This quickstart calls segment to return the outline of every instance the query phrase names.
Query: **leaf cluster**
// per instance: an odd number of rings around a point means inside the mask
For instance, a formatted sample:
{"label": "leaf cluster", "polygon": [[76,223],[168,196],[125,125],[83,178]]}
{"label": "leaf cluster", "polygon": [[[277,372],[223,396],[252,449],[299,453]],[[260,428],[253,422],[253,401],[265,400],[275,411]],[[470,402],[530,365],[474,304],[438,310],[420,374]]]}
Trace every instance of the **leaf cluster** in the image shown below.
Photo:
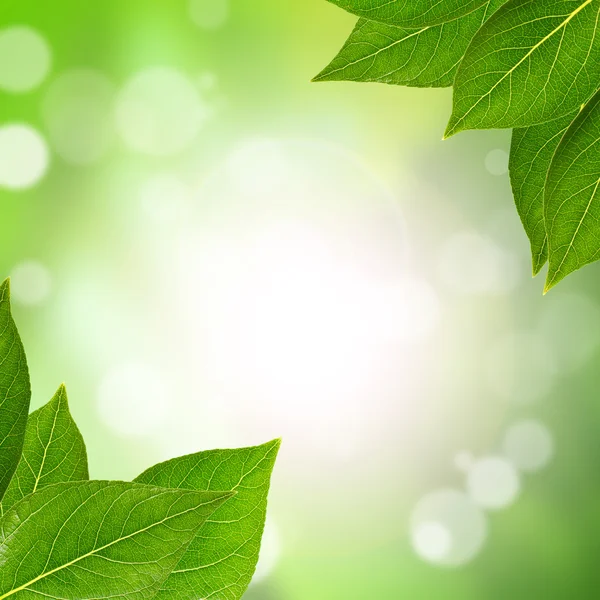
{"label": "leaf cluster", "polygon": [[35,600],[42,598],[79,600],[111,598],[189,600],[204,598],[239,600],[249,584],[256,566],[265,519],[270,478],[279,447],[279,440],[251,448],[202,452],[155,465],[131,482],[90,481],[85,442],[70,413],[65,386],[61,386],[50,402],[29,416],[30,382],[24,349],[11,314],[9,281],[0,284],[0,599]]}
{"label": "leaf cluster", "polygon": [[545,292],[579,268],[600,258],[600,0],[398,0],[329,0],[361,18],[336,58],[314,80],[374,82],[419,87],[453,87],[453,110],[444,138],[465,130],[503,128],[514,129],[509,168],[516,206],[530,241],[534,276],[548,263]]}

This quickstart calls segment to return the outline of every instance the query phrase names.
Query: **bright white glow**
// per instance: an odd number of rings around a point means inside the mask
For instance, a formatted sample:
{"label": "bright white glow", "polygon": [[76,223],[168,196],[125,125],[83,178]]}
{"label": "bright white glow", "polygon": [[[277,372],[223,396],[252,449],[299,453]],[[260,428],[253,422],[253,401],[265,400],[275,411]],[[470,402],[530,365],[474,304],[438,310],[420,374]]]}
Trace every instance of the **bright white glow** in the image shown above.
{"label": "bright white glow", "polygon": [[124,436],[133,435],[148,435],[160,428],[168,414],[169,400],[167,385],[155,368],[144,363],[135,362],[115,367],[104,376],[98,391],[98,408],[100,416],[108,427],[117,433]]}
{"label": "bright white glow", "polygon": [[152,67],[139,72],[128,81],[120,93],[117,106],[117,122],[119,131],[127,145],[132,149],[145,154],[163,156],[178,153],[190,145],[196,138],[202,126],[211,112],[201,98],[195,86],[185,74],[177,70],[164,67]]}
{"label": "bright white glow", "polygon": [[253,579],[253,583],[255,584],[265,580],[270,576],[276,567],[280,559],[282,552],[281,538],[278,527],[276,526],[271,517],[267,517],[261,544],[259,559]]}
{"label": "bright white glow", "polygon": [[19,93],[28,92],[39,86],[46,77],[50,69],[51,61],[51,54],[49,46],[42,36],[32,28],[24,26],[13,26],[0,31],[0,89],[8,92]]}
{"label": "bright white glow", "polygon": [[26,261],[17,265],[11,272],[11,296],[14,301],[26,305],[35,305],[40,304],[45,301],[51,292],[52,284],[52,278],[47,268],[37,261]]}
{"label": "bright white glow", "polygon": [[557,358],[557,363],[561,369],[567,372],[575,371],[589,362],[596,354],[600,348],[600,305],[585,295],[566,293],[554,289],[552,294],[548,294],[541,306],[541,316],[538,330],[543,337],[545,343],[551,347]]}
{"label": "bright white glow", "polygon": [[554,444],[552,435],[546,426],[536,420],[524,420],[512,425],[506,433],[503,443],[503,453],[518,469],[528,472],[534,472],[542,469],[548,465],[554,454]]}
{"label": "bright white glow", "polygon": [[50,142],[63,159],[74,164],[90,164],[102,158],[110,148],[115,136],[114,117],[114,106],[115,90],[113,85],[107,77],[93,70],[78,69],[65,72],[53,81],[45,97],[42,108],[43,115],[49,134]]}
{"label": "bright white glow", "polygon": [[421,499],[415,508],[411,517],[411,537],[414,550],[422,559],[437,565],[454,567],[469,563],[481,550],[487,534],[487,522],[484,514],[465,493],[453,490],[442,490],[430,494]]}
{"label": "bright white glow", "polygon": [[430,562],[437,562],[443,560],[448,554],[452,547],[452,537],[448,529],[442,524],[435,522],[426,522],[418,526],[414,532],[413,537],[413,542],[415,550],[420,557]]}
{"label": "bright white glow", "polygon": [[142,186],[140,192],[140,198],[143,211],[154,221],[159,224],[175,223],[189,208],[190,200],[190,192],[188,188],[180,179],[173,175],[167,174],[160,174],[149,178]]}
{"label": "bright white glow", "polygon": [[505,175],[508,171],[509,163],[509,155],[504,149],[494,149],[488,153],[485,159],[485,167],[490,174],[497,176]]}
{"label": "bright white glow", "polygon": [[40,181],[45,174],[49,164],[49,155],[46,142],[36,130],[27,124],[10,124],[0,127],[0,186],[15,190],[30,188]]}
{"label": "bright white glow", "polygon": [[199,27],[203,29],[216,29],[225,24],[229,16],[230,8],[229,0],[190,0],[189,9],[192,21]]}
{"label": "bright white glow", "polygon": [[541,336],[530,333],[508,333],[497,340],[489,349],[485,365],[485,372],[490,390],[504,400],[517,403],[530,403],[541,400],[551,391],[556,380],[557,368],[556,360],[552,350]]}
{"label": "bright white glow", "polygon": [[519,264],[517,258],[512,254],[503,250],[491,239],[472,232],[462,232],[451,237],[442,247],[439,264],[439,271],[442,281],[453,291],[464,294],[501,294],[510,292],[518,283],[520,276]]}
{"label": "bright white glow", "polygon": [[[424,354],[440,320],[439,296],[428,282],[412,277],[407,269],[403,225],[394,197],[362,164],[339,150],[315,143],[254,140],[237,148],[230,159],[205,183],[198,195],[198,227],[190,227],[178,250],[177,298],[187,308],[181,319],[192,348],[191,353],[201,364],[205,387],[216,390],[220,402],[229,403],[232,418],[247,432],[261,437],[280,434],[311,441],[307,446],[315,452],[328,448],[327,458],[335,462],[354,457],[372,431],[363,426],[373,399],[373,388],[407,387],[420,376],[416,348]],[[412,369],[399,378],[396,365],[410,362]]]}
{"label": "bright white glow", "polygon": [[[409,279],[400,279],[394,284],[370,278],[339,258],[319,233],[303,224],[285,222],[249,237],[244,245],[221,239],[195,251],[184,250],[183,258],[191,259],[196,276],[202,275],[206,282],[201,286],[204,305],[214,295],[215,304],[207,308],[215,334],[211,356],[228,370],[231,363],[236,364],[237,374],[254,380],[273,396],[301,399],[329,397],[340,399],[364,388],[380,357],[372,348],[385,348],[390,344],[410,345],[425,339],[433,332],[439,317],[439,306],[435,294],[426,283]],[[326,407],[318,403],[320,419],[339,418],[337,406]]]}
{"label": "bright white glow", "polygon": [[467,481],[467,487],[469,495],[476,504],[488,510],[496,510],[508,507],[516,500],[520,490],[519,476],[514,466],[504,458],[498,457],[486,457],[475,462],[468,474]]}

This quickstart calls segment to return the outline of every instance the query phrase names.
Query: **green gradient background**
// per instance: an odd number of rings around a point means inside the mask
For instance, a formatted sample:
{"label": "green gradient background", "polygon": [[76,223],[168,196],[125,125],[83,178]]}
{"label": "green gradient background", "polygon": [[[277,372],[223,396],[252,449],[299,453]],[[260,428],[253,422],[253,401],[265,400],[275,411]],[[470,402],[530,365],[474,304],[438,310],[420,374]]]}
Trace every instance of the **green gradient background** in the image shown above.
{"label": "green gradient background", "polygon": [[[357,466],[344,465],[344,473],[300,447],[283,459],[275,478],[272,505],[282,540],[282,555],[270,577],[250,589],[247,598],[257,600],[437,599],[476,600],[596,598],[600,578],[596,554],[600,547],[600,459],[597,355],[577,370],[560,378],[543,402],[528,407],[500,404],[475,383],[483,376],[477,358],[502,330],[522,331],[536,321],[538,313],[562,295],[582,294],[599,303],[598,267],[588,267],[542,299],[542,282],[525,276],[509,294],[445,299],[447,331],[430,357],[432,370],[419,376],[436,380],[436,393],[423,396],[425,420],[412,434],[419,439],[361,447]],[[205,175],[221,163],[238,140],[254,137],[317,139],[344,147],[394,190],[406,223],[414,270],[433,280],[442,240],[463,228],[492,232],[498,244],[516,253],[526,274],[529,250],[514,210],[507,176],[495,177],[486,172],[483,159],[490,150],[509,147],[507,132],[466,133],[442,144],[441,137],[450,108],[451,91],[403,89],[376,85],[310,84],[310,80],[342,44],[355,19],[322,0],[233,0],[230,20],[218,31],[201,31],[190,22],[184,0],[103,0],[99,2],[14,0],[0,6],[0,26],[25,23],[41,31],[53,48],[53,69],[50,78],[36,91],[22,95],[0,94],[0,122],[26,121],[44,131],[39,108],[49,81],[63,70],[83,66],[101,70],[120,85],[136,70],[155,64],[174,66],[191,74],[214,72],[223,106],[202,131],[194,149],[194,162],[183,167]],[[152,281],[153,269],[144,270],[148,236],[133,209],[134,200],[116,188],[124,172],[146,173],[179,165],[180,157],[146,159],[117,144],[109,156],[92,167],[72,167],[53,155],[51,170],[38,187],[22,193],[0,191],[0,273],[7,274],[23,259],[40,258],[54,275],[50,301],[39,307],[14,306],[28,355],[34,389],[34,408],[46,402],[62,379],[68,383],[72,409],[89,444],[92,475],[98,477],[131,478],[163,455],[152,441],[117,436],[101,423],[94,404],[98,378],[114,357],[166,343],[154,336],[170,281]],[[452,455],[465,447],[479,455],[493,451],[506,424],[521,417],[541,418],[554,434],[557,455],[545,471],[524,477],[522,494],[511,508],[490,516],[488,540],[478,558],[458,569],[437,568],[420,561],[410,548],[409,515],[418,498],[440,487],[462,487],[464,476],[452,466]],[[63,292],[76,279],[95,300],[75,313],[64,302]],[[91,349],[98,332],[114,330],[114,348]],[[228,438],[233,445],[247,443],[233,434]],[[295,469],[303,473],[301,483],[294,483]],[[385,464],[376,463],[382,453],[390,458]],[[175,362],[184,350],[174,346]],[[373,413],[373,421],[391,418]]]}

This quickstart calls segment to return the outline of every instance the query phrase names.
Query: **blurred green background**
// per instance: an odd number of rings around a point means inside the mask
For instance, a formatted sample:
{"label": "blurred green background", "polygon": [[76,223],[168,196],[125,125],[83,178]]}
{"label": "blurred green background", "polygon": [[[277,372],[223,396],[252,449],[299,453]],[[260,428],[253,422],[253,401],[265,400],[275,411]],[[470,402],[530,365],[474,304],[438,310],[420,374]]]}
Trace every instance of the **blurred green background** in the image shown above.
{"label": "blurred green background", "polygon": [[269,518],[258,574],[246,597],[255,600],[594,598],[600,578],[596,564],[600,527],[598,352],[600,344],[600,290],[597,267],[587,267],[542,299],[542,282],[531,278],[527,243],[512,203],[507,171],[508,132],[468,133],[440,142],[451,101],[450,90],[419,90],[360,84],[310,84],[310,79],[331,59],[353,26],[354,19],[323,0],[103,0],[98,2],[11,0],[0,6],[0,273],[11,276],[16,316],[29,357],[36,408],[47,401],[61,381],[67,382],[73,412],[87,440],[93,477],[131,479],[153,462],[202,449],[259,443],[282,435],[284,443],[272,489]]}

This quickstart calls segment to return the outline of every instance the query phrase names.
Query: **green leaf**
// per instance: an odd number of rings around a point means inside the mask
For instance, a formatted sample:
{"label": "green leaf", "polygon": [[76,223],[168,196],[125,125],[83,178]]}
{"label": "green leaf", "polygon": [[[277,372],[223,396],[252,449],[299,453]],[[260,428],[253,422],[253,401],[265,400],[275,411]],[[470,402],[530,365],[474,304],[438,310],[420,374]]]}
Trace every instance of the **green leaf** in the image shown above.
{"label": "green leaf", "polygon": [[24,349],[11,314],[9,281],[5,280],[0,286],[0,498],[1,500],[17,467],[22,451],[31,395],[29,376]]}
{"label": "green leaf", "polygon": [[547,239],[544,218],[544,190],[546,178],[553,156],[564,134],[579,112],[577,111],[559,119],[527,128],[515,129],[512,138],[509,169],[516,207],[531,244],[533,276],[537,275],[547,261],[548,256]]}
{"label": "green leaf", "polygon": [[83,438],[69,411],[66,388],[62,385],[50,402],[30,415],[28,420],[23,451],[19,464],[0,506],[0,513],[4,513],[14,504],[25,496],[51,484],[85,480],[89,479],[86,448]]}
{"label": "green leaf", "polygon": [[487,0],[328,0],[334,4],[358,16],[380,22],[412,28],[435,25],[450,21],[470,13],[485,4]]}
{"label": "green leaf", "polygon": [[0,600],[12,597],[19,600],[37,600],[44,598],[67,600],[118,598],[141,600],[153,598],[162,583],[177,563],[202,524],[232,493],[172,490],[121,482],[92,481],[51,485],[21,500],[0,519]]}
{"label": "green leaf", "polygon": [[549,269],[546,284],[546,292],[572,272],[600,258],[600,91],[588,104],[565,133],[556,151],[547,176],[545,195],[545,217],[549,248]]}
{"label": "green leaf", "polygon": [[600,80],[600,36],[597,29],[600,16],[600,2],[596,0],[510,0],[493,15],[475,36],[466,53],[456,75],[452,116],[445,137],[467,129],[526,127],[558,118],[576,110],[594,93]]}
{"label": "green leaf", "polygon": [[261,446],[241,449],[209,451],[174,459],[152,467],[137,478],[138,482],[161,486],[202,490],[226,489],[236,491],[237,495],[216,511],[206,523],[158,594],[157,600],[195,600],[199,598],[217,598],[221,600],[238,600],[248,587],[256,567],[265,520],[270,478],[280,444],[279,439]]}
{"label": "green leaf", "polygon": [[487,0],[482,6],[463,17],[436,26],[408,29],[368,20],[361,19],[338,55],[315,79],[315,81],[339,81],[376,82],[417,87],[447,87],[452,85],[457,69],[470,41],[487,18],[502,5],[505,0]]}

